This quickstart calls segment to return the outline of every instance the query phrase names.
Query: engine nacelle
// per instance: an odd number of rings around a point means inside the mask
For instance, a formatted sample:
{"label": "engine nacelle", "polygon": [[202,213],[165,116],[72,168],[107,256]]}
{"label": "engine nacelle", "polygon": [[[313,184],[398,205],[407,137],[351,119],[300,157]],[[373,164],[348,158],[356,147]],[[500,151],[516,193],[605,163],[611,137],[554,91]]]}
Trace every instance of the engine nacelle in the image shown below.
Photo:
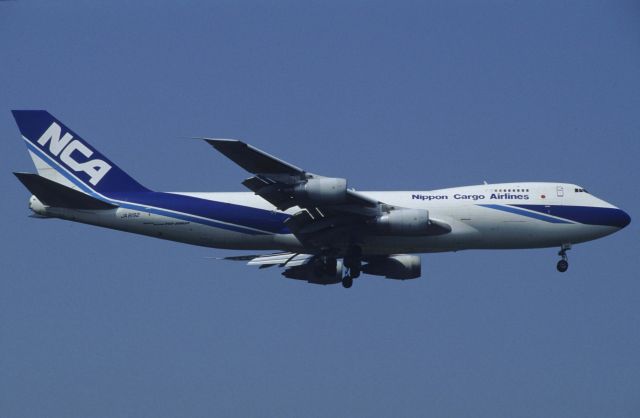
{"label": "engine nacelle", "polygon": [[413,279],[417,278],[421,276],[421,261],[420,256],[400,254],[383,258],[375,259],[371,261],[362,268],[362,272],[373,275],[383,276],[390,279],[396,279],[400,280]]}
{"label": "engine nacelle", "polygon": [[429,211],[421,209],[395,209],[376,218],[375,223],[379,232],[384,234],[393,235],[427,235],[429,224]]}
{"label": "engine nacelle", "polygon": [[310,283],[323,285],[340,283],[344,274],[343,267],[343,262],[340,260],[333,259],[322,261],[320,259],[316,259],[299,266],[291,267],[285,270],[282,275],[288,278],[300,280],[304,280]]}
{"label": "engine nacelle", "polygon": [[339,203],[346,201],[347,189],[347,183],[346,179],[338,178],[309,178],[306,183],[297,185],[294,187],[293,191],[295,195],[299,199],[328,204]]}

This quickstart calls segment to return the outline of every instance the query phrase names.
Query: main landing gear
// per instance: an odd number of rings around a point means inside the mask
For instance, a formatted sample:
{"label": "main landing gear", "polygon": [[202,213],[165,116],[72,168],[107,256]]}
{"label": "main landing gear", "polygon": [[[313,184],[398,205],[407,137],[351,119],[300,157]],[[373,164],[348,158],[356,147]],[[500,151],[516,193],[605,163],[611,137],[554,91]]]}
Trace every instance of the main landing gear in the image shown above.
{"label": "main landing gear", "polygon": [[347,273],[345,275],[342,280],[342,284],[344,288],[348,288],[352,287],[353,283],[353,279],[359,277],[361,273],[361,263],[359,260],[353,264],[349,264],[348,258],[345,258],[344,264],[347,269]]}
{"label": "main landing gear", "polygon": [[561,260],[558,261],[557,266],[557,270],[560,272],[566,272],[569,266],[568,259],[566,252],[567,251],[571,249],[571,245],[569,244],[563,244],[560,251],[559,251],[558,255],[561,256]]}
{"label": "main landing gear", "polygon": [[351,250],[349,255],[344,257],[343,263],[347,271],[346,275],[342,278],[342,284],[344,288],[348,288],[352,287],[353,283],[353,279],[359,277],[361,273],[362,262],[361,257],[361,250],[358,246],[351,249]]}
{"label": "main landing gear", "polygon": [[342,286],[345,288],[351,288],[353,284],[353,279],[350,275],[346,275],[342,280]]}

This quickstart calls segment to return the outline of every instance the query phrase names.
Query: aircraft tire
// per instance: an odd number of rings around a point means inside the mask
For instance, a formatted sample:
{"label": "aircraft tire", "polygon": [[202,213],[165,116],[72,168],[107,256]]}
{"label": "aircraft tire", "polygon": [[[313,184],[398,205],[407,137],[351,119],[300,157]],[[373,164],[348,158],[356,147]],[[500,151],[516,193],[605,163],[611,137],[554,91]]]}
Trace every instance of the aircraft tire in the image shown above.
{"label": "aircraft tire", "polygon": [[345,288],[351,288],[353,284],[353,278],[350,276],[345,276],[342,280],[342,286]]}
{"label": "aircraft tire", "polygon": [[557,264],[557,270],[560,272],[566,272],[569,266],[567,260],[559,260]]}

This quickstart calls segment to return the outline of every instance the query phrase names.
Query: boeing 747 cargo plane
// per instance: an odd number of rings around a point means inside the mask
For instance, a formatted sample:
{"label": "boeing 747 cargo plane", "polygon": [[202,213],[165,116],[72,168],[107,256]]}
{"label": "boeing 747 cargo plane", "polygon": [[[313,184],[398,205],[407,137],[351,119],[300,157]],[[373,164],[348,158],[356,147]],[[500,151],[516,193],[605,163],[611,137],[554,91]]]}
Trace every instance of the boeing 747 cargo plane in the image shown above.
{"label": "boeing 747 cargo plane", "polygon": [[273,266],[283,267],[283,276],[318,284],[341,284],[348,289],[362,273],[402,280],[421,276],[421,258],[415,254],[476,249],[515,249],[559,247],[558,271],[564,272],[568,269],[567,252],[573,245],[610,235],[630,224],[630,216],[622,210],[592,195],[581,186],[563,183],[524,182],[479,185],[427,191],[359,192],[349,187],[346,179],[319,176],[268,154],[241,141],[203,138],[209,144],[252,175],[241,183],[252,192],[222,193],[186,193],[153,191],[143,186],[45,110],[12,111],[38,173],[14,173],[31,193],[29,208],[39,217],[52,217],[201,246],[241,250],[271,250],[277,253],[226,257],[263,268]]}

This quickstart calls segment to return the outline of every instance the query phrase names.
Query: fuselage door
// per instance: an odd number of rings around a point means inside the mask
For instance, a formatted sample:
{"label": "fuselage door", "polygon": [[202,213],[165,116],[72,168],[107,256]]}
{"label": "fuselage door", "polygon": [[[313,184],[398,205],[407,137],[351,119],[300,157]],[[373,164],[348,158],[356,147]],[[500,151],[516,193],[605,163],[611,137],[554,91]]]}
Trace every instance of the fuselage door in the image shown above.
{"label": "fuselage door", "polygon": [[563,186],[558,186],[556,187],[557,197],[560,197],[558,198],[564,197],[564,190]]}

